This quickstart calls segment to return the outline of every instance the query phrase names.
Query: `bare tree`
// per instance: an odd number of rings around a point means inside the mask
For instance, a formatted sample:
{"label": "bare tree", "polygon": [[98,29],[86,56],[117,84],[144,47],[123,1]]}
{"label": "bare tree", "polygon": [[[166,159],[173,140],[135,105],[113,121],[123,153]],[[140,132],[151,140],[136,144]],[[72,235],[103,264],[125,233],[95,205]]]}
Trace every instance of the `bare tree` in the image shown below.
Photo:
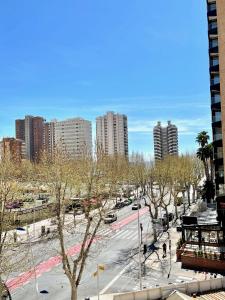
{"label": "bare tree", "polygon": [[24,270],[26,264],[28,264],[29,259],[27,255],[28,251],[27,247],[22,246],[18,240],[16,235],[14,221],[14,213],[10,208],[13,202],[18,199],[21,195],[20,190],[20,184],[17,179],[21,176],[21,167],[20,163],[13,162],[7,154],[0,161],[0,295],[3,295],[6,290],[5,282],[12,272],[15,272],[20,270]]}
{"label": "bare tree", "polygon": [[[56,151],[54,157],[44,157],[39,167],[39,178],[43,178],[48,185],[52,194],[55,198],[56,206],[56,213],[58,236],[60,247],[60,254],[62,258],[62,263],[63,269],[70,283],[71,291],[71,300],[77,299],[77,292],[88,256],[89,256],[91,247],[94,241],[104,215],[107,209],[107,199],[102,198],[104,193],[107,182],[107,166],[105,157],[94,158],[90,155],[84,155],[74,160],[69,159],[65,154]],[[82,229],[76,227],[76,222],[72,222],[70,225],[73,230],[74,234],[81,243],[81,248],[79,253],[75,256],[71,257],[67,250],[67,244],[66,235],[67,225],[65,221],[65,210],[67,194],[71,187],[73,191],[79,190],[83,192],[84,198],[82,204],[84,211],[84,221],[82,225]]]}

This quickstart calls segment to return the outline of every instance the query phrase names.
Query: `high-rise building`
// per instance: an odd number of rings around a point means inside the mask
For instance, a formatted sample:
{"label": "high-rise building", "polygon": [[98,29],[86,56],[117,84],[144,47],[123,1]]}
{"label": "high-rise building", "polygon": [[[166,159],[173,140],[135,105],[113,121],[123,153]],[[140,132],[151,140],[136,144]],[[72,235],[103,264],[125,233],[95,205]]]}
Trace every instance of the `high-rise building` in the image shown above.
{"label": "high-rise building", "polygon": [[16,139],[22,140],[25,141],[25,120],[23,119],[19,119],[15,121],[16,133]]}
{"label": "high-rise building", "polygon": [[214,153],[215,175],[216,189],[217,193],[224,192],[224,168],[225,146],[225,76],[225,0],[208,0],[207,3],[208,30],[209,46],[210,82],[211,101],[212,123]]}
{"label": "high-rise building", "polygon": [[77,157],[83,154],[92,154],[92,126],[90,121],[85,120],[81,118],[73,118],[63,121],[56,121],[54,125],[55,137],[55,145],[59,150],[64,151],[71,157]]}
{"label": "high-rise building", "polygon": [[1,144],[1,158],[5,158],[6,156],[13,160],[15,162],[21,162],[22,156],[22,140],[20,140],[13,138],[2,138],[4,139],[0,142]]}
{"label": "high-rise building", "polygon": [[26,152],[26,158],[32,161],[38,161],[44,148],[43,146],[44,144],[44,119],[41,117],[25,116],[25,119],[21,120],[16,120],[16,138],[25,141]]}
{"label": "high-rise building", "polygon": [[170,123],[172,122],[168,121],[168,126],[164,127],[161,126],[161,122],[158,122],[153,131],[154,145],[154,151],[155,159],[158,160],[164,159],[166,156],[171,155],[178,155],[178,131],[176,126]]}
{"label": "high-rise building", "polygon": [[107,114],[96,118],[96,138],[98,146],[102,149],[105,154],[109,155],[113,155],[118,154],[128,156],[128,135],[127,120],[127,116],[116,113],[111,112],[107,112]]}
{"label": "high-rise building", "polygon": [[44,149],[46,152],[47,153],[51,155],[54,153],[55,145],[55,123],[53,120],[52,122],[48,122],[44,124]]}

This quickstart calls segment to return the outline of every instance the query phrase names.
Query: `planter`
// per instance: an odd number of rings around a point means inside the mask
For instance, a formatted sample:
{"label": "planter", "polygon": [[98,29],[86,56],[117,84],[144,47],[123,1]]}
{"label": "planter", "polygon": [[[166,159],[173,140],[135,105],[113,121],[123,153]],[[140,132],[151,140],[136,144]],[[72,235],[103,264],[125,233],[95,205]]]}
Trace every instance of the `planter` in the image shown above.
{"label": "planter", "polygon": [[[182,267],[187,268],[199,270],[208,271],[218,271],[222,273],[225,273],[225,260],[213,259],[206,258],[204,257],[194,256],[193,254],[189,254],[185,252],[185,254],[181,254],[181,257]],[[216,257],[219,258],[219,256]]]}

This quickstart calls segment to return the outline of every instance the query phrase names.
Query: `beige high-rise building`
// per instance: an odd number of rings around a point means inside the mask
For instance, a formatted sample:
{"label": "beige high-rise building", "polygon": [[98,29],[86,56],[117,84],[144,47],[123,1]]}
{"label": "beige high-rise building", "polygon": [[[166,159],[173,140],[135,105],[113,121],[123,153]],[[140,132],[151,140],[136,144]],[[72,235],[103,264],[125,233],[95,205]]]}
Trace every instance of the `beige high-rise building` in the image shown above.
{"label": "beige high-rise building", "polygon": [[71,118],[73,119],[68,119],[64,121],[56,121],[54,125],[55,137],[55,146],[59,149],[66,152],[70,157],[77,157],[83,154],[92,154],[92,126],[90,121],[85,120],[81,118]]}
{"label": "beige high-rise building", "polygon": [[225,0],[207,0],[208,33],[209,43],[209,53],[210,75],[211,108],[212,114],[212,120],[213,142],[214,149],[215,177],[217,193],[224,193],[224,168],[225,146]]}
{"label": "beige high-rise building", "polygon": [[158,122],[153,131],[154,145],[154,151],[155,159],[158,160],[164,159],[167,155],[178,155],[178,131],[176,126],[170,123],[172,122],[168,121],[168,125],[166,127],[162,127],[160,122]]}
{"label": "beige high-rise building", "polygon": [[128,156],[128,135],[127,120],[127,116],[120,114],[112,112],[107,112],[107,114],[96,118],[96,138],[98,146],[101,147],[105,154],[110,155],[118,154]]}

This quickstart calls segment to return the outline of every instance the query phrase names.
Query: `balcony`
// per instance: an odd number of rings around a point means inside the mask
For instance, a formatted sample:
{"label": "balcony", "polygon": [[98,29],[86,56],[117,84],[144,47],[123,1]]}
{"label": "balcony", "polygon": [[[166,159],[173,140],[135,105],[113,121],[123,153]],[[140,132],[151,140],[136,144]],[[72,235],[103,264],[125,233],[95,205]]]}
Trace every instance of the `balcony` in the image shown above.
{"label": "balcony", "polygon": [[216,35],[218,35],[217,22],[216,20],[211,20],[213,21],[209,21],[208,26],[208,32],[209,36],[213,36],[211,35],[215,36],[210,38],[215,38]]}
{"label": "balcony", "polygon": [[220,94],[213,94],[211,98],[211,104],[214,104],[221,103],[221,98]]}
{"label": "balcony", "polygon": [[211,9],[213,10],[208,10],[207,15],[209,17],[216,17],[217,16],[217,12],[216,9]]}
{"label": "balcony", "polygon": [[222,140],[222,134],[220,133],[216,133],[218,134],[214,134],[213,137],[213,141],[217,141]]}
{"label": "balcony", "polygon": [[212,121],[213,123],[218,122],[222,121],[221,120],[221,113],[217,113],[217,114],[212,116]]}
{"label": "balcony", "polygon": [[219,64],[215,64],[217,65],[211,65],[209,70],[211,74],[212,73],[218,73],[219,71]]}

